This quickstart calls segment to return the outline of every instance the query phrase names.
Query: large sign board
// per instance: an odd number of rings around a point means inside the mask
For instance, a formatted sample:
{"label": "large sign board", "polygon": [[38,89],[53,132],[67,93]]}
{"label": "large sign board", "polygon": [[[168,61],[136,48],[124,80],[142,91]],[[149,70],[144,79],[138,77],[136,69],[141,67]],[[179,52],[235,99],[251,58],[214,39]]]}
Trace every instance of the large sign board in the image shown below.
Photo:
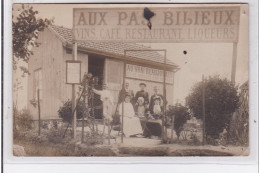
{"label": "large sign board", "polygon": [[[145,80],[150,81],[163,83],[163,77],[164,75],[163,70],[152,68],[136,65],[130,64],[126,64],[126,77],[128,78]],[[173,72],[169,71],[166,71],[166,83],[171,84],[173,84]]]}
{"label": "large sign board", "polygon": [[152,26],[150,30],[147,21],[144,16],[144,7],[132,8],[134,7],[124,8],[77,8],[73,10],[73,39],[77,41],[113,41],[136,42],[237,42],[239,34],[240,6],[230,6],[225,6],[181,7],[152,7],[148,9],[155,14],[150,20]]}

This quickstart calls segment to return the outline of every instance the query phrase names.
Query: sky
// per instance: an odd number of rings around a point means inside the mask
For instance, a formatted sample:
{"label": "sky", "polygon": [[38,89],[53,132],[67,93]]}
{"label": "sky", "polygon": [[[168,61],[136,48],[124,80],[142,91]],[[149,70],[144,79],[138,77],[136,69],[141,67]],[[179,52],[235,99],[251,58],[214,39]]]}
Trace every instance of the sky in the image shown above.
{"label": "sky", "polygon": [[[157,49],[167,49],[167,57],[181,68],[175,75],[174,96],[174,102],[184,103],[185,98],[191,91],[192,86],[197,82],[202,80],[202,75],[208,76],[211,75],[219,75],[223,78],[231,79],[231,67],[233,48],[233,43],[145,43],[146,46]],[[240,17],[239,38],[237,49],[236,84],[242,84],[248,80],[248,16],[242,14],[242,11],[249,12],[247,10],[242,8]],[[54,24],[57,25],[72,28],[72,18],[73,8],[83,8],[88,6],[86,5],[76,5],[70,4],[62,5],[58,4],[54,5],[42,4],[34,4],[33,6],[35,10],[39,11],[38,17],[51,19],[54,18]],[[24,88],[22,92],[19,92],[18,101],[20,109],[26,107],[27,91],[27,77],[18,79],[20,79]],[[20,72],[16,72],[18,74],[13,76],[15,78],[20,76]],[[184,54],[183,51],[187,51],[187,54]]]}

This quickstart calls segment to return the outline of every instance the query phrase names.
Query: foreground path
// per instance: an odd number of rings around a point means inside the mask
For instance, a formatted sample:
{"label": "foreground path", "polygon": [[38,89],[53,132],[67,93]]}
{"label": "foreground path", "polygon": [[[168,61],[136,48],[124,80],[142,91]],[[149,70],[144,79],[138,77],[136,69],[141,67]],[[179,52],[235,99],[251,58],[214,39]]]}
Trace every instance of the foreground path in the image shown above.
{"label": "foreground path", "polygon": [[179,144],[162,144],[160,139],[137,138],[124,138],[122,144],[120,138],[115,139],[117,140],[112,139],[110,145],[104,144],[106,147],[110,146],[117,155],[122,156],[246,156],[250,153],[248,147],[228,146],[227,147],[221,146],[213,146],[209,145],[201,146],[183,145]]}
{"label": "foreground path", "polygon": [[[110,144],[108,144],[108,139],[106,139],[104,145],[100,145],[99,147],[107,147],[112,149],[117,155],[122,156],[179,156],[245,156],[249,155],[249,147],[233,146],[216,146],[208,145],[202,146],[192,145],[170,144],[162,144],[160,139],[152,139],[139,137],[137,138],[129,138],[123,137],[123,143],[121,143],[121,137],[117,131],[112,130],[111,135]],[[104,127],[101,125],[99,125],[99,129],[102,129]],[[80,131],[79,127],[77,131]]]}
{"label": "foreground path", "polygon": [[[106,144],[100,145],[91,145],[81,144],[79,141],[77,144],[73,145],[55,144],[47,142],[41,143],[32,143],[31,141],[23,140],[14,140],[14,144],[22,146],[26,152],[26,156],[82,156],[86,157],[93,156],[239,156],[243,155],[244,156],[248,155],[249,151],[247,147],[237,147],[231,146],[227,147],[219,146],[212,146],[208,145],[204,146],[195,146],[175,144],[161,144],[161,141],[158,139],[134,138],[124,138],[124,143],[121,143],[121,140],[117,140],[111,141],[110,145]],[[23,155],[13,153],[18,156],[22,156]]]}

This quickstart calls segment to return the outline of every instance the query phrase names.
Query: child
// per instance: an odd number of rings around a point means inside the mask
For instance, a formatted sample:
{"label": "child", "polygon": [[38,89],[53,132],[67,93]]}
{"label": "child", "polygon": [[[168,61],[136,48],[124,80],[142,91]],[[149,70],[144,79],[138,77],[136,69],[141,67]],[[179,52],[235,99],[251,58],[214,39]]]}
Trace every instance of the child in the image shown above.
{"label": "child", "polygon": [[[142,134],[142,129],[141,124],[139,119],[135,114],[133,106],[130,101],[131,100],[131,96],[130,95],[126,95],[125,97],[125,101],[120,104],[119,107],[119,113],[121,116],[119,117],[122,117],[122,112],[123,114],[123,132],[126,137],[130,137],[138,134]],[[121,105],[124,105],[124,109],[123,111],[123,106]]]}
{"label": "child", "polygon": [[143,97],[139,97],[137,101],[136,111],[139,118],[145,117],[145,113],[144,98]]}
{"label": "child", "polygon": [[158,97],[156,98],[155,98],[154,102],[153,111],[153,115],[155,119],[161,118],[160,117],[162,113],[162,110],[160,102],[160,98]]}

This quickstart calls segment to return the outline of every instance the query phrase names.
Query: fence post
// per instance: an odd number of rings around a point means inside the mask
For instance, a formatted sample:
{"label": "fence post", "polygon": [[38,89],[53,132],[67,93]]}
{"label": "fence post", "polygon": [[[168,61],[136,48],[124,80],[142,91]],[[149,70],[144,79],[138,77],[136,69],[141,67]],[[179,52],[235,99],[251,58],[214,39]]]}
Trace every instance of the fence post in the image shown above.
{"label": "fence post", "polygon": [[171,131],[171,143],[173,143],[173,137],[174,123],[174,115],[172,115],[171,118],[172,118]]}
{"label": "fence post", "polygon": [[205,135],[205,127],[206,129],[205,122],[205,82],[204,75],[202,75],[202,107],[203,121],[203,144],[204,146],[206,142]]}

